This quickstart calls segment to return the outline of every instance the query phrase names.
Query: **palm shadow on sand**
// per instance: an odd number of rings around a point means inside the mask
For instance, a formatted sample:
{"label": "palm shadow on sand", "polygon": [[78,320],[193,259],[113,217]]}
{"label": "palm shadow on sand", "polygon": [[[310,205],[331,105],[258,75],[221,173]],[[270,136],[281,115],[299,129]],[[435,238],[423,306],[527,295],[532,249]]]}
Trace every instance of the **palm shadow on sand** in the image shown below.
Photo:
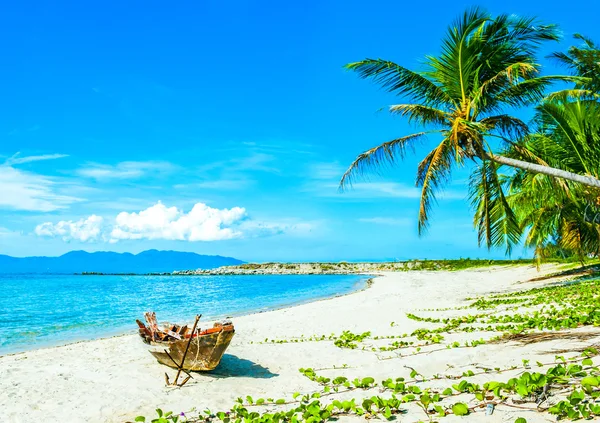
{"label": "palm shadow on sand", "polygon": [[276,373],[272,373],[269,369],[249,360],[240,358],[234,355],[228,354],[224,354],[218,367],[213,371],[205,373],[206,376],[218,378],[239,377],[246,377],[266,379],[278,376]]}

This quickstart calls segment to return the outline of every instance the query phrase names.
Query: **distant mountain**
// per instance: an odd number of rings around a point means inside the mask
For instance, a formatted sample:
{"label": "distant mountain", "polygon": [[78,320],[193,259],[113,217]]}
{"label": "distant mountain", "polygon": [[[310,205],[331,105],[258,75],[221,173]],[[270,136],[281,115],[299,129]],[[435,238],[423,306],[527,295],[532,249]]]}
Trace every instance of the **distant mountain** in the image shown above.
{"label": "distant mountain", "polygon": [[75,273],[90,272],[113,273],[154,273],[171,272],[177,270],[200,269],[210,269],[222,266],[242,264],[243,262],[237,259],[228,257],[201,255],[195,253],[171,251],[148,250],[135,255],[130,253],[100,252],[89,253],[84,251],[73,251],[58,257],[32,257],[18,258],[0,254],[0,273]]}

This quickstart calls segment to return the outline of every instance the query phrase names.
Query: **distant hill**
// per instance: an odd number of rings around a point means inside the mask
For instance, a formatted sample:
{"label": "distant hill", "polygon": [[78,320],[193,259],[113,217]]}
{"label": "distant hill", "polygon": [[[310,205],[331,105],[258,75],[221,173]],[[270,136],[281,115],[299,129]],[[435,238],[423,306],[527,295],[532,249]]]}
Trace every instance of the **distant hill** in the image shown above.
{"label": "distant hill", "polygon": [[18,258],[0,254],[0,273],[75,273],[90,272],[113,273],[154,273],[171,272],[176,270],[199,269],[210,269],[222,266],[242,264],[241,260],[229,257],[200,255],[195,253],[171,251],[148,250],[138,254],[107,252],[98,252],[90,253],[83,251],[73,251],[58,257],[32,257]]}

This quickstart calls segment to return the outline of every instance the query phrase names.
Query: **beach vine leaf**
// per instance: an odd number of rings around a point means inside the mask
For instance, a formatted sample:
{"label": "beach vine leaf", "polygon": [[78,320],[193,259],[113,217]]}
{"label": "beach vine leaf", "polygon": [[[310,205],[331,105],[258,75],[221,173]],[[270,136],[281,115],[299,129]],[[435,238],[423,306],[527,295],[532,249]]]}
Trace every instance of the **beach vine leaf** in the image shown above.
{"label": "beach vine leaf", "polygon": [[459,416],[463,416],[469,414],[469,410],[468,406],[464,403],[457,403],[452,406],[452,411],[455,415]]}

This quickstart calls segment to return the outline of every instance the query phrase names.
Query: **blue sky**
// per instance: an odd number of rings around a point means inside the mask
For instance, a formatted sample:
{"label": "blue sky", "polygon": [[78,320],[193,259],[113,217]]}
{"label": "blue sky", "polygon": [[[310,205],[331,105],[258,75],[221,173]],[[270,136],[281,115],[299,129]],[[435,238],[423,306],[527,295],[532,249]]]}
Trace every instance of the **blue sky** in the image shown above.
{"label": "blue sky", "polygon": [[[413,187],[416,164],[426,151],[426,146],[395,169],[357,185],[352,192],[339,194],[336,183],[347,165],[363,150],[414,130],[400,120],[378,110],[399,100],[341,68],[344,64],[368,57],[381,57],[415,68],[424,54],[435,54],[447,27],[471,2],[329,1],[316,2],[210,1],[170,3],[154,1],[52,2],[14,2],[5,4],[0,19],[0,35],[5,40],[0,69],[2,87],[0,134],[0,253],[14,255],[58,255],[74,249],[137,252],[152,248],[234,256],[246,260],[339,260],[461,257],[504,257],[503,251],[478,248],[466,194],[467,170],[458,172],[434,212],[429,233],[419,239],[416,230],[418,191]],[[572,33],[579,32],[600,40],[596,21],[600,8],[596,2],[570,7],[559,1],[483,1],[477,3],[492,12],[539,16],[542,21],[560,24],[565,42],[548,47],[549,51],[570,45]]]}

